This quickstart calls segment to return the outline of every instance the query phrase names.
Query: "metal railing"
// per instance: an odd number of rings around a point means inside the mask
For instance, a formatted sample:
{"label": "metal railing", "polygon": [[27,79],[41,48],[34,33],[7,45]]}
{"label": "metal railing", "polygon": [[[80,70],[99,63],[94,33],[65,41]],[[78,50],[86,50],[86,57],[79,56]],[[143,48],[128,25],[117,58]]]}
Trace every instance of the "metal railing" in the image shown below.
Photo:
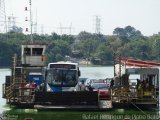
{"label": "metal railing", "polygon": [[25,102],[30,103],[34,102],[34,100],[35,88],[31,87],[28,87],[30,88],[23,86],[25,87],[19,87],[19,102]]}
{"label": "metal railing", "polygon": [[140,90],[138,90],[135,86],[131,86],[129,87],[125,87],[127,88],[122,87],[116,88],[112,90],[112,94],[111,96],[113,101],[119,102],[124,101],[129,102],[133,101],[131,102],[147,103],[151,103],[156,104],[157,100],[155,92],[156,92],[155,89],[153,89],[149,91],[146,90],[146,91],[142,89]]}

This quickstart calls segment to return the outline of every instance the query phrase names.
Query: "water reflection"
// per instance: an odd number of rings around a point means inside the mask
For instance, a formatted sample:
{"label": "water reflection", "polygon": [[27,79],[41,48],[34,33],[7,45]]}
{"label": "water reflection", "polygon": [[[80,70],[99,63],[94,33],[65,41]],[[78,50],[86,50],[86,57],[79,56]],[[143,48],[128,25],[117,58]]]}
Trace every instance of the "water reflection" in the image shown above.
{"label": "water reflection", "polygon": [[88,78],[102,79],[109,78],[113,77],[114,75],[113,76],[114,72],[113,73],[114,69],[115,68],[108,66],[104,66],[106,67],[80,67],[81,75],[81,77]]}
{"label": "water reflection", "polygon": [[3,113],[3,118],[6,118],[7,120],[11,119],[18,120],[26,120],[24,119],[29,120],[54,120],[52,119],[57,120],[82,120],[81,114],[84,114],[81,112],[75,112],[59,111],[39,111],[31,109],[24,110],[20,109],[15,110],[5,111]]}
{"label": "water reflection", "polygon": [[114,120],[112,119],[119,120],[123,120],[127,117],[132,118],[130,119],[143,120],[155,120],[159,119],[158,112],[154,111],[155,110],[149,111],[144,111],[144,113],[135,109],[115,109],[104,111],[39,111],[35,109],[13,109],[11,110],[7,110],[3,112],[3,118],[5,118],[7,120],[54,120],[92,120]]}

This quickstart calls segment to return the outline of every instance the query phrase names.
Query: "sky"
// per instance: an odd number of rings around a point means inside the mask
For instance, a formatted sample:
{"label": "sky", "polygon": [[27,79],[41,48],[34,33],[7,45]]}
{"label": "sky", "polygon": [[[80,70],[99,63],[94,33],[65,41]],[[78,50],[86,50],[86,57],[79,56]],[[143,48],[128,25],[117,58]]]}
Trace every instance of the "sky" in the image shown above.
{"label": "sky", "polygon": [[[70,32],[75,35],[82,31],[85,31],[93,33],[95,32],[95,16],[99,16],[101,20],[100,24],[101,32],[106,35],[111,35],[116,27],[120,27],[124,28],[125,26],[130,25],[136,29],[141,31],[143,35],[149,36],[150,35],[157,34],[160,30],[160,0],[32,0],[32,14],[33,24],[37,23],[37,32],[41,34],[56,32],[60,34],[69,34]],[[5,0],[5,7],[7,16],[14,16],[16,21],[16,25],[20,26],[24,29],[29,26],[29,22],[24,21],[26,16],[29,20],[29,11],[25,11],[25,7],[29,7],[29,0]],[[72,28],[71,31],[68,29],[59,29],[62,28]],[[35,31],[35,24],[33,27],[33,31]]]}

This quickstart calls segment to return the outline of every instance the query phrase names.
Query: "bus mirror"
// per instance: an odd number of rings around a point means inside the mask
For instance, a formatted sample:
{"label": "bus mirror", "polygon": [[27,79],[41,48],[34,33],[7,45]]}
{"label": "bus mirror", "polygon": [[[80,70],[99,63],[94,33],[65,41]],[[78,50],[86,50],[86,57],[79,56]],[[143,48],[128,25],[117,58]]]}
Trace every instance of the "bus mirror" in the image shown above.
{"label": "bus mirror", "polygon": [[81,72],[79,70],[78,72],[78,76],[81,76]]}

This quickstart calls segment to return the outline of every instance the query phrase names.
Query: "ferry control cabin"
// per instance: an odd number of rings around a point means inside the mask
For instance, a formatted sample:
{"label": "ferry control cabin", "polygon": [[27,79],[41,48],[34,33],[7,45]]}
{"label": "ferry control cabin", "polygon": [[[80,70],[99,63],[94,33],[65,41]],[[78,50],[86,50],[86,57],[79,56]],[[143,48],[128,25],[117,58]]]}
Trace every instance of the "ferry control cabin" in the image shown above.
{"label": "ferry control cabin", "polygon": [[124,102],[133,104],[152,105],[158,105],[159,97],[159,69],[157,68],[144,68],[137,67],[133,68],[127,68],[125,69],[125,73],[120,76],[122,77],[118,77],[118,76],[114,78],[114,84],[112,96],[114,102]]}
{"label": "ferry control cabin", "polygon": [[30,44],[32,45],[22,45],[21,60],[22,58],[21,62],[22,60],[22,65],[37,66],[44,66],[45,62],[44,63],[45,59],[45,55],[44,55],[46,47],[45,45],[36,45],[32,44],[34,45]]}

